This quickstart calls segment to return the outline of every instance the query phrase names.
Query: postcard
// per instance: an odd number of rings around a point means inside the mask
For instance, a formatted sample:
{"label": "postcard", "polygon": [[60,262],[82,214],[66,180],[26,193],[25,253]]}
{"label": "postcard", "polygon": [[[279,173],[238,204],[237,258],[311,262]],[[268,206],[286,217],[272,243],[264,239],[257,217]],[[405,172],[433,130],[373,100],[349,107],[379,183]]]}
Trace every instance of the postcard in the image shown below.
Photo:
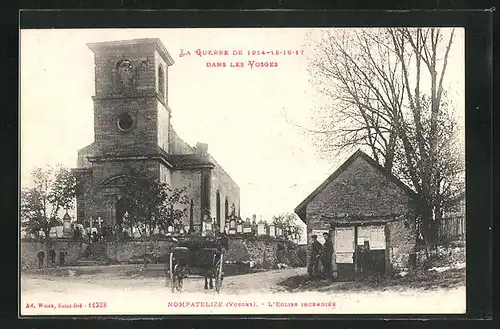
{"label": "postcard", "polygon": [[334,28],[52,29],[20,30],[21,203],[19,220],[20,238],[20,316],[47,315],[146,315],[421,314],[466,313],[465,250],[464,28]]}

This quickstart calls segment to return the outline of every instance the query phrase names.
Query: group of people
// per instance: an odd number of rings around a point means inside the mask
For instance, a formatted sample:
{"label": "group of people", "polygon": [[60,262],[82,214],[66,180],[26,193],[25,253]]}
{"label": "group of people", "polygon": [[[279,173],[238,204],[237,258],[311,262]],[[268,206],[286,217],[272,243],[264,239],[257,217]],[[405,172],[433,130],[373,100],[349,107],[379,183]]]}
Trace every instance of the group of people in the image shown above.
{"label": "group of people", "polygon": [[[315,276],[321,276],[326,278],[330,280],[333,278],[332,267],[333,244],[331,239],[330,234],[325,232],[323,235],[325,241],[323,245],[317,240],[317,235],[311,235],[312,242],[310,250],[308,270],[309,279]],[[320,264],[322,265],[322,270],[318,269]]]}
{"label": "group of people", "polygon": [[[56,264],[56,253],[52,247],[50,247],[47,257],[47,264],[50,266],[55,266]],[[38,264],[39,268],[42,268],[44,264],[45,258],[45,253],[42,249],[42,251],[38,252],[37,256],[38,260]],[[67,254],[63,249],[59,253],[59,264],[64,266],[65,262],[65,258]]]}
{"label": "group of people", "polygon": [[113,230],[109,227],[93,227],[92,230],[89,226],[85,230],[82,225],[75,225],[73,229],[73,238],[77,239],[84,238],[88,238],[90,243],[98,243],[106,241],[111,241],[113,237]]}

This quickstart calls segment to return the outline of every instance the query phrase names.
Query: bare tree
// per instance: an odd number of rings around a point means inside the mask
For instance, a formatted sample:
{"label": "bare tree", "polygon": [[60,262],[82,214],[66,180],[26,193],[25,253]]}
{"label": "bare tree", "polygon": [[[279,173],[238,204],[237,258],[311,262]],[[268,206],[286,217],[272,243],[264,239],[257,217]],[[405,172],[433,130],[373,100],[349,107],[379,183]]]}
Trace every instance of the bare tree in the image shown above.
{"label": "bare tree", "polygon": [[454,29],[445,33],[442,29],[430,28],[399,28],[395,29],[356,29],[324,31],[319,41],[314,42],[314,57],[309,65],[312,81],[329,100],[329,104],[316,113],[317,128],[308,130],[314,133],[316,143],[324,152],[334,151],[333,156],[350,148],[362,146],[368,148],[376,161],[407,183],[416,191],[419,197],[418,210],[422,234],[427,242],[435,242],[443,205],[462,184],[463,170],[463,148],[457,147],[457,125],[451,114],[452,109],[446,96],[443,82],[447,71],[448,59],[454,36]]}
{"label": "bare tree", "polygon": [[303,230],[301,226],[301,221],[295,213],[281,213],[283,214],[276,215],[272,217],[272,223],[277,227],[281,227],[286,233],[290,235],[301,234]]}

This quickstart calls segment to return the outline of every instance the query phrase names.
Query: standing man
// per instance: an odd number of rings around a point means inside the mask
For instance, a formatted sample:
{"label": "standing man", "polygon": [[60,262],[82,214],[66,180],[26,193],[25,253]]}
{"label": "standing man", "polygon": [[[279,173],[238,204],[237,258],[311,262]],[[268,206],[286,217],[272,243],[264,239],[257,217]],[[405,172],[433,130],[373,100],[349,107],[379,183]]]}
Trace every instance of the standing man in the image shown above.
{"label": "standing man", "polygon": [[65,258],[67,253],[63,250],[62,249],[59,253],[59,257],[60,265],[63,266],[65,265]]}
{"label": "standing man", "polygon": [[313,273],[316,273],[318,269],[318,263],[322,247],[321,243],[317,241],[317,235],[312,235],[311,237],[312,241],[309,260],[308,273],[309,278],[311,279],[313,275]]}
{"label": "standing man", "polygon": [[368,274],[368,262],[369,264],[368,252],[370,249],[369,245],[369,241],[365,240],[363,245],[362,246],[358,246],[359,264],[359,273],[360,273],[362,277]]}
{"label": "standing man", "polygon": [[48,253],[48,257],[50,261],[51,266],[57,265],[56,264],[56,254],[52,246],[51,246],[49,251]]}
{"label": "standing man", "polygon": [[325,242],[323,246],[322,255],[322,261],[326,278],[330,281],[333,279],[332,266],[333,244],[330,235],[330,234],[325,232],[323,234]]}
{"label": "standing man", "polygon": [[46,254],[42,251],[41,251],[37,254],[38,262],[39,269],[41,269],[43,266],[45,255]]}
{"label": "standing man", "polygon": [[229,249],[229,243],[228,236],[226,230],[222,231],[224,232],[216,232],[216,239],[218,246],[219,252],[224,253]]}

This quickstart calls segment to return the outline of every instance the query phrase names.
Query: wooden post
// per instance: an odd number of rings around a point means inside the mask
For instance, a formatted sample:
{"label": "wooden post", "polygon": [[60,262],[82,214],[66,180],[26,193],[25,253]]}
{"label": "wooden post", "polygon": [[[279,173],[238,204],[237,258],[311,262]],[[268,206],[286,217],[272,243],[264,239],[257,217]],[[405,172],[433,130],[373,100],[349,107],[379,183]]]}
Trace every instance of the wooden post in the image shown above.
{"label": "wooden post", "polygon": [[356,225],[355,227],[354,225],[354,250],[353,259],[354,265],[355,279],[357,280],[359,277],[359,268],[358,256],[357,247],[358,231],[358,227],[360,227]]}
{"label": "wooden post", "polygon": [[391,274],[390,271],[392,267],[391,266],[391,253],[390,234],[389,225],[387,222],[384,226],[384,232],[386,245],[384,246],[386,247],[385,252],[385,266],[384,275],[387,276]]}

